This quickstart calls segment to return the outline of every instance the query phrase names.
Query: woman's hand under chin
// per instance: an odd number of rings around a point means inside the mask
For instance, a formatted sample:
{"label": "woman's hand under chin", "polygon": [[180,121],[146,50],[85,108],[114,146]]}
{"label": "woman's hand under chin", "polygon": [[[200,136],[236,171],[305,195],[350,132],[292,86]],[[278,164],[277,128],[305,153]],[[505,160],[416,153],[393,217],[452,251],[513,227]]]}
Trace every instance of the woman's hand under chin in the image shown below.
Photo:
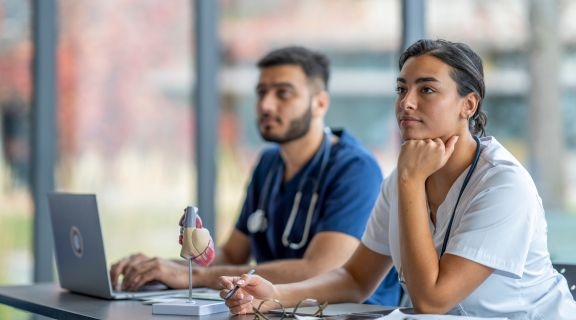
{"label": "woman's hand under chin", "polygon": [[419,179],[423,181],[435,172],[444,166],[452,154],[459,137],[457,136],[452,136],[444,143],[441,138],[418,140],[407,140],[403,142],[398,159],[397,168],[399,177],[403,179]]}

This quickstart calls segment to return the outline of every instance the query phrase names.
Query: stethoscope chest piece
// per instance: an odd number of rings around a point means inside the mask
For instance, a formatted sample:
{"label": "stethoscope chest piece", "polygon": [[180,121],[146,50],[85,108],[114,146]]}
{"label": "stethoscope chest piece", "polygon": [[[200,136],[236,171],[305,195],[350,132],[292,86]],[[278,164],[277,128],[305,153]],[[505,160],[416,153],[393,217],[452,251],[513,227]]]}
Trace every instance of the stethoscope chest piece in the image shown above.
{"label": "stethoscope chest piece", "polygon": [[252,213],[248,218],[247,225],[248,231],[252,233],[262,232],[266,230],[268,226],[268,224],[267,219],[263,210],[262,209],[258,209]]}

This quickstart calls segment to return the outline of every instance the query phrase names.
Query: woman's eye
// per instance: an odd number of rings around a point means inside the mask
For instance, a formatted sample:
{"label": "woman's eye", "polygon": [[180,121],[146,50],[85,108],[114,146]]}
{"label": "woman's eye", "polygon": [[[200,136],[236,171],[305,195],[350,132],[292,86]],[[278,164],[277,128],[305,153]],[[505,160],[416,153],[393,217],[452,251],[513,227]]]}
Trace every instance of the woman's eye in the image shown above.
{"label": "woman's eye", "polygon": [[424,93],[433,93],[434,91],[433,89],[428,87],[423,87],[421,91]]}
{"label": "woman's eye", "polygon": [[406,92],[406,89],[402,87],[399,87],[399,85],[396,89],[396,93],[398,94],[402,94]]}

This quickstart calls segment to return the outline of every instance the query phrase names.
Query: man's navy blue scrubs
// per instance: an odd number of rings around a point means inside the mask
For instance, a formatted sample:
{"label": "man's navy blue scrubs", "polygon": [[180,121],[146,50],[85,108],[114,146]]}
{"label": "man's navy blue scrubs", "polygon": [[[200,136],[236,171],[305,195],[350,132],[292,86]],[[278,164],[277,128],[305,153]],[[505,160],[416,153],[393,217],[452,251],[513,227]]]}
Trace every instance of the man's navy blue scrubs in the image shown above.
{"label": "man's navy blue scrubs", "polygon": [[[357,140],[344,130],[332,130],[332,134],[339,137],[338,142],[331,144],[324,143],[315,156],[289,181],[282,183],[284,165],[276,145],[263,151],[253,174],[236,228],[250,237],[253,257],[257,263],[283,259],[299,259],[303,257],[311,239],[320,232],[341,232],[352,236],[360,240],[363,233],[383,180],[382,173],[374,157]],[[365,303],[395,306],[399,304],[402,290],[398,282],[396,270],[394,268]],[[248,228],[249,220],[253,225],[255,218],[254,213],[258,210],[264,215],[267,227],[260,231],[254,232],[254,228]],[[309,228],[306,228],[306,218],[311,202],[312,195],[316,190],[318,198]],[[289,218],[294,206],[296,211],[292,228],[287,228]],[[295,207],[295,197],[299,190],[303,194],[299,205]],[[309,229],[309,237],[305,237],[305,229]],[[288,232],[287,236],[282,240],[284,232]],[[263,220],[258,218],[257,225]]]}

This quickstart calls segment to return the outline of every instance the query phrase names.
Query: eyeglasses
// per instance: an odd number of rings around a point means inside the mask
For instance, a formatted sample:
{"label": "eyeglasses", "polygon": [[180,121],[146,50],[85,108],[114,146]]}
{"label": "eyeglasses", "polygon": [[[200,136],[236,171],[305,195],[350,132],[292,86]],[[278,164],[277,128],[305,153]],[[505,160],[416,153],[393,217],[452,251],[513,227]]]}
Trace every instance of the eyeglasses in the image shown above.
{"label": "eyeglasses", "polygon": [[[268,299],[260,302],[257,307],[253,307],[253,311],[255,315],[255,320],[273,320],[270,318],[277,319],[294,318],[298,318],[298,315],[303,315],[315,317],[322,317],[324,309],[328,306],[328,302],[320,303],[315,299],[304,299],[298,302],[291,312],[287,312],[283,305],[276,299]],[[278,316],[270,317],[267,314],[274,314]]]}

